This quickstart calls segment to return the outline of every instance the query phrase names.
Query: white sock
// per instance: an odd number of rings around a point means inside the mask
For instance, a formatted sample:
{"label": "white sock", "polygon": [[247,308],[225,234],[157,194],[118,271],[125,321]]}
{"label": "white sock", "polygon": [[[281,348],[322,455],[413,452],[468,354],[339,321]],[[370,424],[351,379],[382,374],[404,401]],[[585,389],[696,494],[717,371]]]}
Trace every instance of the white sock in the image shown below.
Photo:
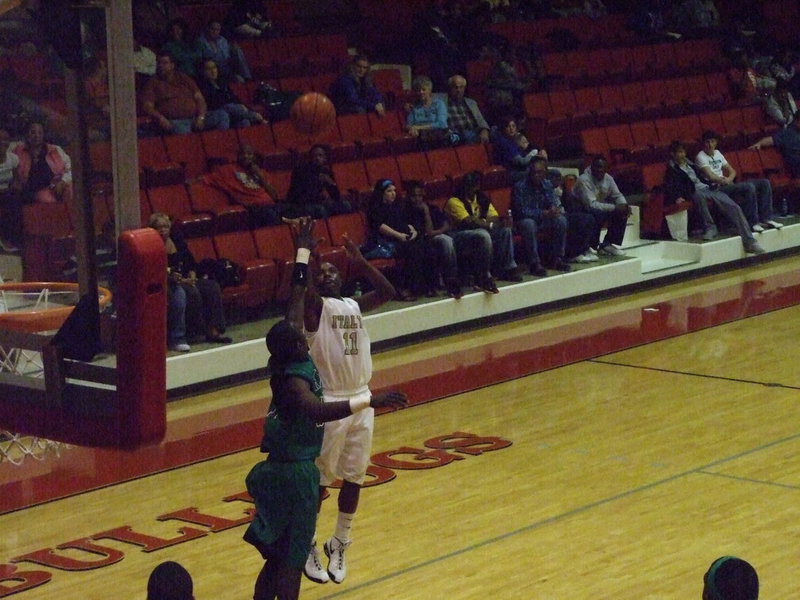
{"label": "white sock", "polygon": [[339,512],[338,515],[334,536],[344,543],[348,542],[350,538],[350,533],[355,513],[349,513]]}

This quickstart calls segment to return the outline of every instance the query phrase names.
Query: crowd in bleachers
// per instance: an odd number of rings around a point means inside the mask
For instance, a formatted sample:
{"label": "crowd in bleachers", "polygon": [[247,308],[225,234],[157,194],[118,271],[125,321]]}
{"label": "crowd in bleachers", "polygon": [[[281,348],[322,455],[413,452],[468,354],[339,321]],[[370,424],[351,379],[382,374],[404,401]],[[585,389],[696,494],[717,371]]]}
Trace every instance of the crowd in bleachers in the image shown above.
{"label": "crowd in bleachers", "polygon": [[[372,249],[379,242],[380,218],[400,219],[394,249],[374,258],[387,270],[395,269],[405,298],[442,292],[458,298],[468,286],[495,293],[495,278],[519,280],[523,263],[534,277],[569,269],[569,259],[586,262],[621,253],[618,220],[628,218],[630,198],[643,196],[643,235],[669,236],[666,218],[673,199],[663,194],[671,143],[681,141],[692,160],[701,149],[703,132],[714,131],[729,166],[742,178],[770,180],[776,198],[796,186],[782,160],[791,151],[791,135],[772,136],[793,122],[797,84],[794,49],[765,34],[770,15],[797,14],[797,8],[779,0],[751,9],[732,2],[688,1],[679,3],[643,2],[628,10],[612,2],[410,2],[388,21],[369,0],[357,3],[361,25],[346,34],[311,28],[293,12],[293,2],[186,3],[134,1],[142,224],[154,213],[166,213],[196,259],[229,259],[241,268],[241,283],[222,289],[224,303],[253,308],[286,298],[293,251],[289,221],[307,213],[319,220],[320,254],[347,266],[337,242],[344,232]],[[20,91],[1,110],[8,136],[24,144],[27,120],[44,120],[54,148],[69,147],[63,86],[54,51],[19,28],[15,44],[0,55],[3,76]],[[9,207],[22,213],[24,235],[4,234],[6,247],[22,245],[27,279],[58,279],[71,254],[71,213],[58,202],[33,202],[35,195]],[[86,57],[85,90],[90,112],[90,189],[98,235],[114,211],[108,179],[111,169],[107,72],[100,52]],[[487,232],[489,250],[487,268],[448,270],[447,257],[455,254],[471,267],[484,262],[486,239],[449,250],[429,247],[441,265],[434,280],[416,277],[405,265],[421,261],[405,244],[409,225],[422,240],[444,234],[455,241],[466,230]],[[339,108],[334,128],[313,138],[294,129],[286,105],[306,91],[329,93]],[[411,211],[398,216],[370,198],[388,180],[405,212],[422,193],[427,206],[444,209],[448,233],[440,222],[423,232]],[[530,185],[536,212],[514,215],[514,186]],[[585,166],[584,182],[556,181],[553,161]],[[410,90],[397,69],[371,66],[364,49],[376,63],[402,58],[415,75]],[[775,221],[773,213],[748,217],[749,234]],[[609,176],[625,202],[596,187]],[[454,198],[475,222],[461,224]],[[407,38],[387,49],[384,42],[396,34]],[[467,192],[464,183],[478,179],[481,188]],[[185,91],[180,103],[170,91],[177,86]],[[601,225],[614,233],[604,240],[598,238]],[[62,193],[64,177],[50,191]],[[591,215],[589,225],[575,215]],[[20,172],[7,159],[5,169]]]}

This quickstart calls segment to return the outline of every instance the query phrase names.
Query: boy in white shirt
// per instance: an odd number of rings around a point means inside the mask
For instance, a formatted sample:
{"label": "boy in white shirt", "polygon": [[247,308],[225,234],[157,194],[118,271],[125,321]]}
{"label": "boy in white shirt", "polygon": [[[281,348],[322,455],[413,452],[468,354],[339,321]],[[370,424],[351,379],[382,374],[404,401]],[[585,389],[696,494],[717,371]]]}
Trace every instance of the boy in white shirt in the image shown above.
{"label": "boy in white shirt", "polygon": [[754,179],[741,182],[735,182],[737,172],[727,161],[722,153],[717,149],[718,141],[718,135],[712,131],[705,131],[702,136],[703,149],[697,154],[695,162],[708,183],[729,196],[736,196],[742,199],[740,205],[753,231],[759,233],[768,228],[780,229],[783,225],[773,219],[772,194],[771,185],[767,179]]}

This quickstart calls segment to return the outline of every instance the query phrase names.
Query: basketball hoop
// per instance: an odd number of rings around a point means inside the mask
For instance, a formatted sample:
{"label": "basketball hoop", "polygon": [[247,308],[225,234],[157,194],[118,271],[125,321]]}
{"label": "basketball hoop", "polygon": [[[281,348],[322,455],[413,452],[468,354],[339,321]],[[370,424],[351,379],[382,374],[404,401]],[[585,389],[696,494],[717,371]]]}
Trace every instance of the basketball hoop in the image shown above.
{"label": "basketball hoop", "polygon": [[[37,334],[58,330],[73,310],[79,296],[79,285],[72,283],[25,282],[21,283],[0,283],[0,330],[28,334]],[[35,436],[21,435],[0,428],[0,463],[7,461],[19,467],[28,456],[40,461],[49,453],[60,456],[61,450],[71,448],[68,444]],[[0,372],[43,379],[45,370],[41,352],[0,344]],[[112,295],[108,289],[99,287],[99,308],[105,307],[110,302]]]}

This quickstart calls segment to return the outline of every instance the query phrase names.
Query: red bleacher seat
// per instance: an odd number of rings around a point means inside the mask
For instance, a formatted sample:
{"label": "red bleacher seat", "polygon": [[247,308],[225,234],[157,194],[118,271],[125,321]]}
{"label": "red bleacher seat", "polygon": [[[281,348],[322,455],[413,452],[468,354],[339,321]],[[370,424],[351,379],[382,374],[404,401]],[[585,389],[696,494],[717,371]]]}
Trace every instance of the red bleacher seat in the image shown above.
{"label": "red bleacher seat", "polygon": [[760,158],[757,152],[748,149],[744,149],[730,153],[726,153],[725,156],[735,156],[735,159],[739,165],[737,169],[739,175],[739,179],[756,179],[765,178],[764,169]]}
{"label": "red bleacher seat", "polygon": [[791,178],[784,164],[782,156],[777,148],[773,147],[769,147],[756,151],[759,157],[762,165],[762,171],[769,180],[772,185],[774,193],[778,194],[783,193],[787,190],[796,190],[800,185],[800,180]]}
{"label": "red bleacher seat", "polygon": [[466,79],[468,80],[468,84],[472,86],[482,85],[487,78],[494,63],[490,60],[484,59],[475,59],[467,62],[466,69]]}
{"label": "red bleacher seat", "polygon": [[217,259],[216,251],[213,244],[213,240],[211,236],[201,236],[203,237],[186,238],[186,242],[192,255],[197,262],[206,259]]}
{"label": "red bleacher seat", "polygon": [[610,148],[605,127],[597,127],[595,128],[585,129],[580,132],[583,150],[584,154],[589,156],[596,155],[609,155]]}
{"label": "red bleacher seat", "polygon": [[430,181],[433,177],[424,152],[416,152],[412,153],[402,154],[396,157],[397,163],[400,171],[401,181],[416,180],[422,181],[427,186]]}
{"label": "red bleacher seat", "polygon": [[190,204],[193,212],[198,213],[207,213],[213,217],[215,231],[220,233],[238,230],[246,229],[248,225],[246,210],[243,206],[231,203],[229,197],[223,191],[200,181],[196,181],[188,185],[188,192]]}
{"label": "red bleacher seat", "polygon": [[374,85],[381,93],[386,101],[387,106],[391,108],[399,107],[402,103],[410,99],[411,95],[404,90],[402,77],[400,71],[395,68],[385,68],[381,69],[372,69],[371,74]]}
{"label": "red bleacher seat", "polygon": [[345,115],[337,117],[337,122],[340,134],[343,141],[353,143],[360,149],[361,157],[365,158],[388,155],[391,151],[388,141],[382,137],[374,136],[370,127],[370,122],[367,114],[355,114],[351,115]]}
{"label": "red bleacher seat", "polygon": [[[462,173],[473,171],[479,171],[482,175],[482,184],[485,189],[493,189],[507,185],[508,177],[506,171],[502,166],[496,165],[492,165],[490,159],[488,152],[488,146],[484,144],[476,144],[474,145],[464,145],[455,147],[455,151]],[[454,177],[454,185],[458,186],[461,180],[461,176]]]}
{"label": "red bleacher seat", "polygon": [[147,189],[147,196],[152,212],[159,212],[167,214],[176,226],[178,226],[185,235],[190,236],[198,235],[202,232],[209,231],[212,220],[212,215],[201,213],[193,213],[191,204],[185,184],[170,185]]}
{"label": "red bleacher seat", "polygon": [[543,91],[539,93],[525,94],[523,97],[523,106],[526,116],[534,118],[548,119],[554,112],[551,106],[549,95]]}
{"label": "red bleacher seat", "polygon": [[253,307],[260,306],[274,299],[278,273],[278,267],[275,261],[267,258],[259,258],[253,237],[250,231],[237,231],[213,235],[213,242],[218,257],[230,259],[239,265],[242,284],[236,295],[236,301],[246,307]]}
{"label": "red bleacher seat", "polygon": [[627,124],[620,124],[606,127],[606,131],[612,162],[617,163],[627,160],[627,156],[634,144],[629,125]]}
{"label": "red bleacher seat", "polygon": [[24,239],[22,250],[23,279],[27,281],[57,281],[63,278],[63,270],[74,251],[75,244],[72,232],[72,222],[67,205],[63,203],[34,203],[24,205],[22,211]]}
{"label": "red bleacher seat", "polygon": [[[348,214],[332,216],[327,219],[328,229],[332,240],[341,241],[345,235],[358,246],[363,246],[366,242],[366,225],[362,213],[357,212]],[[388,259],[372,259],[368,261],[372,266],[382,271],[392,270],[396,265],[396,261],[393,257]],[[349,277],[356,277],[360,274],[350,271]]]}
{"label": "red bleacher seat", "polygon": [[[370,193],[371,185],[368,180],[364,165],[364,161],[360,160],[354,160],[340,163],[333,163],[332,168],[337,184],[341,192],[349,192],[356,205],[360,204],[361,199]],[[393,161],[392,157],[385,157],[389,159]]]}
{"label": "red bleacher seat", "polygon": [[308,135],[298,132],[289,119],[272,123],[272,130],[276,145],[280,148],[285,150],[296,151],[307,149],[311,144],[311,140]]}
{"label": "red bleacher seat", "polygon": [[677,139],[681,140],[685,142],[690,142],[699,139],[702,135],[703,129],[701,124],[697,115],[692,114],[674,118],[679,136]]}
{"label": "red bleacher seat", "polygon": [[640,44],[631,47],[629,51],[630,53],[630,68],[633,73],[652,73],[652,66],[655,62],[654,53],[654,46],[649,44]]}
{"label": "red bleacher seat", "polygon": [[240,144],[236,129],[230,129],[226,130],[213,130],[200,132],[200,136],[207,161],[215,164],[235,162],[239,151]]}
{"label": "red bleacher seat", "polygon": [[187,178],[195,178],[207,171],[207,164],[205,155],[203,150],[202,141],[199,133],[190,133],[183,135],[175,135],[165,136],[163,140],[170,160],[183,166]]}
{"label": "red bleacher seat", "polygon": [[312,233],[313,239],[317,240],[317,245],[315,251],[319,258],[320,262],[328,262],[334,265],[338,269],[343,280],[347,280],[350,266],[350,261],[340,240],[334,240],[329,230],[326,219],[319,219],[314,222]]}
{"label": "red bleacher seat", "polygon": [[402,180],[402,176],[395,157],[389,156],[383,157],[376,157],[365,160],[363,164],[365,169],[368,190],[372,190],[375,184],[382,179],[392,179],[399,188]]}
{"label": "red bleacher seat", "polygon": [[289,76],[281,77],[279,80],[281,90],[285,92],[294,92],[305,93],[313,90],[312,78],[308,75],[296,75],[294,76]]}
{"label": "red bleacher seat", "polygon": [[492,204],[499,215],[507,215],[511,206],[511,190],[510,186],[487,191]]}
{"label": "red bleacher seat", "polygon": [[450,197],[453,191],[453,180],[459,176],[463,172],[454,148],[442,148],[426,152],[431,175],[427,184],[428,198],[432,200]]}
{"label": "red bleacher seat", "polygon": [[163,139],[160,137],[151,137],[139,138],[137,142],[138,150],[138,159],[140,168],[159,168],[168,163],[169,161]]}
{"label": "red bleacher seat", "polygon": [[664,149],[669,142],[664,142],[660,137],[656,126],[656,122],[647,120],[633,122],[629,126],[633,143],[630,149],[630,153],[631,159],[638,163],[645,163],[658,160],[662,157]]}
{"label": "red bleacher seat", "polygon": [[666,166],[665,168],[666,161],[659,163],[653,163],[642,166],[642,179],[645,192],[650,192],[657,187],[663,185]]}
{"label": "red bleacher seat", "polygon": [[397,154],[416,150],[417,146],[417,139],[408,134],[405,130],[406,117],[402,111],[387,110],[385,116],[381,117],[374,113],[368,113],[369,124],[374,137],[388,139],[391,151]]}
{"label": "red bleacher seat", "polygon": [[260,258],[274,261],[278,270],[274,296],[277,301],[287,301],[291,291],[291,276],[295,261],[295,245],[291,230],[287,224],[274,226],[257,228],[252,231],[258,255]]}

